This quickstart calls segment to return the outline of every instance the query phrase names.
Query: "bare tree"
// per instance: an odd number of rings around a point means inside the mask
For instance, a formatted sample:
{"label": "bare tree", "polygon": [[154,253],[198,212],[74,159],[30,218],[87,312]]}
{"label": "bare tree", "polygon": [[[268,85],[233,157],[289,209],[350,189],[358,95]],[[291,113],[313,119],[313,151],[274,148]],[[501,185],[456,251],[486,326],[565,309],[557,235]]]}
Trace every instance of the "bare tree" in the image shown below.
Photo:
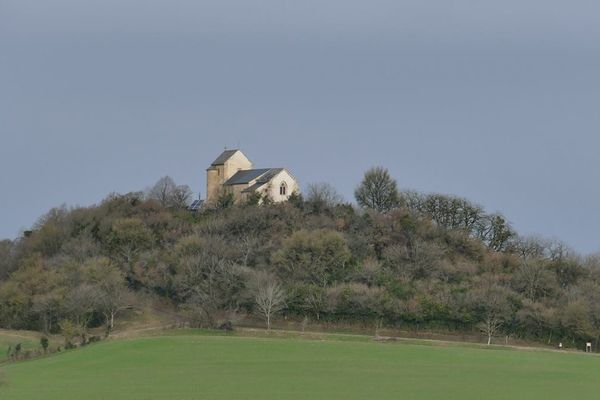
{"label": "bare tree", "polygon": [[71,291],[65,300],[65,308],[72,322],[78,327],[82,342],[85,342],[87,333],[87,329],[95,311],[98,311],[98,293],[95,287],[89,284],[82,284]]}
{"label": "bare tree", "polygon": [[316,212],[320,212],[327,208],[338,205],[344,202],[343,198],[332,185],[324,182],[312,183],[307,186],[306,195],[306,202],[312,206]]}
{"label": "bare tree", "polygon": [[258,310],[264,318],[269,331],[271,328],[271,318],[285,307],[285,292],[279,283],[270,277],[259,276],[257,280],[255,291],[255,300]]}
{"label": "bare tree", "polygon": [[503,323],[503,321],[495,311],[491,310],[486,310],[485,316],[483,320],[480,324],[480,327],[483,333],[487,335],[487,345],[490,346],[492,338],[497,334]]}
{"label": "bare tree", "polygon": [[537,236],[515,236],[511,242],[509,247],[509,251],[519,256],[522,260],[527,261],[533,259],[546,257],[548,253],[548,249],[550,245],[549,241]]}
{"label": "bare tree", "polygon": [[258,238],[252,234],[248,234],[241,237],[239,241],[239,245],[241,253],[241,260],[243,266],[248,266],[248,263],[252,254],[256,251],[256,247],[258,246],[259,242]]}
{"label": "bare tree", "polygon": [[71,257],[79,263],[84,263],[88,258],[99,256],[101,253],[101,246],[99,242],[94,239],[90,233],[84,232],[71,239],[62,246],[61,252]]}
{"label": "bare tree", "polygon": [[495,278],[490,275],[479,280],[476,284],[477,285],[473,293],[476,308],[479,311],[481,320],[479,326],[481,330],[487,337],[487,344],[491,345],[492,338],[498,333],[504,324],[510,317],[512,310],[509,301],[510,291],[497,283]]}
{"label": "bare tree", "polygon": [[188,185],[179,185],[172,191],[169,206],[176,208],[184,208],[188,206],[192,197],[192,191]]}
{"label": "bare tree", "polygon": [[177,185],[171,177],[165,176],[157,181],[157,182],[148,192],[147,197],[157,201],[164,207],[182,208],[188,205],[192,195],[191,189],[186,185]]}
{"label": "bare tree", "polygon": [[187,306],[200,320],[205,322],[213,328],[216,324],[216,313],[223,310],[231,310],[237,307],[238,296],[241,291],[243,284],[239,267],[217,256],[203,252],[197,255],[183,257],[178,266],[176,283],[180,298],[185,300]]}
{"label": "bare tree", "polygon": [[577,256],[574,250],[570,248],[567,244],[560,240],[557,239],[547,240],[547,253],[548,257],[553,261],[561,261],[576,258]]}
{"label": "bare tree", "polygon": [[314,315],[317,320],[320,320],[321,313],[322,313],[326,306],[326,293],[324,289],[318,286],[312,286],[312,288],[305,297],[305,306],[306,310]]}
{"label": "bare tree", "polygon": [[106,321],[106,335],[108,336],[114,328],[115,317],[121,312],[132,307],[129,302],[130,294],[124,286],[117,289],[109,291],[101,291],[98,301],[100,309]]}
{"label": "bare tree", "polygon": [[132,296],[125,283],[125,276],[121,271],[113,266],[107,265],[98,265],[97,268],[90,269],[88,272],[96,290],[96,304],[98,309],[105,318],[107,337],[113,329],[115,317],[121,312],[131,307]]}
{"label": "bare tree", "polygon": [[487,214],[483,207],[463,198],[450,195],[438,194],[423,194],[413,191],[403,191],[400,195],[401,203],[410,210],[419,215],[428,216],[440,226],[446,229],[460,229],[481,240],[491,249],[497,251],[503,251],[514,237],[515,233],[507,220],[500,213]]}
{"label": "bare tree", "polygon": [[513,276],[513,287],[529,299],[535,301],[542,297],[549,295],[553,290],[557,288],[557,282],[555,276],[548,267],[547,262],[543,259],[527,259],[521,263],[520,267],[515,272]]}
{"label": "bare tree", "polygon": [[148,193],[148,197],[159,202],[162,206],[167,207],[169,204],[172,193],[175,189],[176,185],[173,179],[168,176],[160,178],[150,190]]}
{"label": "bare tree", "polygon": [[60,314],[62,296],[59,290],[54,290],[47,293],[32,296],[32,311],[40,317],[42,324],[42,329],[45,334],[48,334],[52,329],[53,322],[57,319]]}

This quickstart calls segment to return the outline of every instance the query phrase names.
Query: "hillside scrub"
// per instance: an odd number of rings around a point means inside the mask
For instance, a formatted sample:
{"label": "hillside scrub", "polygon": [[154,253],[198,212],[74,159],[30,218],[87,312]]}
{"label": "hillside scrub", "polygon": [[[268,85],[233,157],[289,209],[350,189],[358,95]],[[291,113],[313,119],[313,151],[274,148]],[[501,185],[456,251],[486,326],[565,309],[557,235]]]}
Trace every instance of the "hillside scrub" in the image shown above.
{"label": "hillside scrub", "polygon": [[450,196],[402,192],[393,197],[395,206],[363,209],[342,202],[332,187],[314,186],[306,200],[296,193],[288,202],[221,206],[191,214],[184,206],[187,191],[164,178],[147,194],[111,195],[97,205],[84,208],[54,208],[29,231],[16,241],[0,241],[0,328],[37,330],[47,334],[66,329],[70,340],[85,342],[88,328],[104,326],[108,335],[122,314],[135,307],[141,295],[150,293],[174,304],[195,326],[220,326],[225,314],[265,315],[265,294],[256,288],[257,278],[269,276],[270,290],[277,288],[277,308],[269,304],[268,327],[273,309],[290,319],[368,323],[462,332],[480,332],[489,342],[501,335],[575,346],[590,340],[597,349],[600,332],[600,257],[579,257],[560,242],[518,236],[500,214],[487,214],[483,208],[466,200]]}

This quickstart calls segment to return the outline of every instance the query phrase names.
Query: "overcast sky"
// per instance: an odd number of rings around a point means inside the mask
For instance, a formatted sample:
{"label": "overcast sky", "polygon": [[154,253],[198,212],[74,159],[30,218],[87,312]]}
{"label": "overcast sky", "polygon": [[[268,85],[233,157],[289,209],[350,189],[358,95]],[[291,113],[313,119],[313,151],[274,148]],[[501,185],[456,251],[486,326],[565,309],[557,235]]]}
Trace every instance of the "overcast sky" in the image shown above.
{"label": "overcast sky", "polygon": [[505,215],[521,233],[561,238],[580,252],[600,251],[600,3],[596,0],[456,0],[289,0],[87,0],[0,0],[0,237],[12,238],[55,205],[93,205],[111,192],[126,192],[145,188],[166,174],[204,194],[205,168],[226,147],[241,147],[257,167],[288,167],[302,184],[323,180],[332,184],[349,200],[365,169],[376,164],[386,166],[402,188],[461,195]]}

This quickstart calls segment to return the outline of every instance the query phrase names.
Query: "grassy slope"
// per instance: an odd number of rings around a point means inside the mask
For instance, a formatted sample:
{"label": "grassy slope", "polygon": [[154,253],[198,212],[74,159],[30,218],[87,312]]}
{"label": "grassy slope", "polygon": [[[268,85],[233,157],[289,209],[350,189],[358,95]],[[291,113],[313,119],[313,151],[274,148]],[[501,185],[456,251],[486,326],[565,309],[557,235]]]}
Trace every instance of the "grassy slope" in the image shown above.
{"label": "grassy slope", "polygon": [[8,383],[0,391],[1,400],[38,399],[111,399],[115,400],[188,399],[368,399],[544,399],[597,399],[600,392],[600,357],[558,353],[427,346],[408,344],[388,344],[353,341],[323,341],[192,335],[177,335],[107,342],[43,359],[15,364],[5,367]]}
{"label": "grassy slope", "polygon": [[32,332],[18,331],[12,331],[0,330],[0,361],[4,360],[7,356],[7,352],[10,347],[14,348],[17,344],[21,343],[23,351],[40,348],[40,339],[41,335]]}

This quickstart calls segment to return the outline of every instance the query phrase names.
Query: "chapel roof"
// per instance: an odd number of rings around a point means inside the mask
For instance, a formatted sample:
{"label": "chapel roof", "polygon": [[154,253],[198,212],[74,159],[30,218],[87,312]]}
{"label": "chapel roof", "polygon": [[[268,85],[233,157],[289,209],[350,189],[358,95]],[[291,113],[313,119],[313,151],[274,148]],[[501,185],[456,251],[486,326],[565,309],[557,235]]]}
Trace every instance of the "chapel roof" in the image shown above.
{"label": "chapel roof", "polygon": [[258,169],[242,170],[238,171],[228,180],[223,185],[229,185],[246,184],[260,177],[270,171],[268,167],[267,169]]}
{"label": "chapel roof", "polygon": [[262,175],[258,180],[257,178],[257,183],[267,183],[283,170],[283,168],[270,168],[266,174]]}
{"label": "chapel roof", "polygon": [[254,192],[266,184],[265,182],[261,183],[258,182],[254,184],[243,190],[242,189],[242,193],[250,193]]}
{"label": "chapel roof", "polygon": [[256,184],[262,185],[268,182],[279,173],[284,169],[282,168],[268,168],[262,169],[241,170],[237,172],[228,180],[223,185],[230,185],[247,184],[255,180],[256,180]]}

